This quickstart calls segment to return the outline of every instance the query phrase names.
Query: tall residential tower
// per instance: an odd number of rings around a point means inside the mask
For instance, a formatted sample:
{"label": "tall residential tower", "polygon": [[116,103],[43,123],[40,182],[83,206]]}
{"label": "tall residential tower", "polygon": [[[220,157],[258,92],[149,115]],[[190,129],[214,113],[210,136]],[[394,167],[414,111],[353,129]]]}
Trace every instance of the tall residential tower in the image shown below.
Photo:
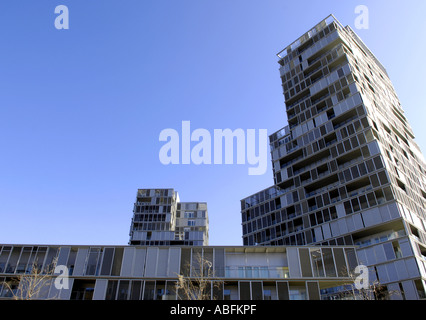
{"label": "tall residential tower", "polygon": [[[251,196],[241,201],[243,238],[244,245],[358,245],[357,253],[360,262],[369,267],[371,281],[378,280],[390,290],[401,292],[400,296],[408,298],[425,298],[426,260],[426,165],[409,124],[387,73],[383,66],[349,26],[343,27],[333,16],[329,16],[278,54],[282,84],[288,121],[288,125],[270,136],[271,155],[273,164],[274,186]],[[323,258],[318,256],[318,263],[324,263]]]}

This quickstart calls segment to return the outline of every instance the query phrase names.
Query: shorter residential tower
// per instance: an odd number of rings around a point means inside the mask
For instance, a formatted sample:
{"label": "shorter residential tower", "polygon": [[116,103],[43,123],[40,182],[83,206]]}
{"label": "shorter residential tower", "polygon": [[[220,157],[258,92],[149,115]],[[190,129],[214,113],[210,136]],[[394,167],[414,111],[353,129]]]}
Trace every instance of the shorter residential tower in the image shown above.
{"label": "shorter residential tower", "polygon": [[133,211],[134,213],[131,224],[129,245],[156,246],[168,246],[172,245],[199,246],[208,246],[208,222],[207,203],[203,202],[180,202],[178,193],[173,189],[139,189],[137,193],[136,200]]}

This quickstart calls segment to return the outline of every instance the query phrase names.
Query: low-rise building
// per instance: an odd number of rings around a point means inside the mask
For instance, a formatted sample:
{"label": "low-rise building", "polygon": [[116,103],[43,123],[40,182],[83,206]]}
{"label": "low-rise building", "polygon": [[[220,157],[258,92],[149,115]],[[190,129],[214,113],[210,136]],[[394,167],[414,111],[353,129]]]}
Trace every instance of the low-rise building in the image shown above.
{"label": "low-rise building", "polygon": [[[353,283],[351,273],[358,264],[354,246],[320,247],[237,247],[209,246],[205,247],[185,246],[162,246],[156,247],[128,246],[10,245],[0,245],[0,290],[0,299],[11,299],[17,292],[19,286],[16,280],[21,276],[30,273],[34,263],[49,275],[46,279],[46,285],[37,297],[41,299],[88,300],[169,300],[186,299],[176,287],[179,275],[198,284],[202,281],[209,288],[208,295],[211,300],[310,300],[328,299],[334,294],[343,286]],[[4,285],[5,282],[11,283],[10,287]]]}

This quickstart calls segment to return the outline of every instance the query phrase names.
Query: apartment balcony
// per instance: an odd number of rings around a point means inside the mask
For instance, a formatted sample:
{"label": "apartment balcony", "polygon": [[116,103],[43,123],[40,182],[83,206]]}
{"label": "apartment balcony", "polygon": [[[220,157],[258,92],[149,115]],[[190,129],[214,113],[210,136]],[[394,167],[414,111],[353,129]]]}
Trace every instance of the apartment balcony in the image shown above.
{"label": "apartment balcony", "polygon": [[244,279],[284,279],[289,278],[289,271],[288,267],[279,267],[257,266],[231,266],[229,267],[225,267],[224,272],[225,278]]}

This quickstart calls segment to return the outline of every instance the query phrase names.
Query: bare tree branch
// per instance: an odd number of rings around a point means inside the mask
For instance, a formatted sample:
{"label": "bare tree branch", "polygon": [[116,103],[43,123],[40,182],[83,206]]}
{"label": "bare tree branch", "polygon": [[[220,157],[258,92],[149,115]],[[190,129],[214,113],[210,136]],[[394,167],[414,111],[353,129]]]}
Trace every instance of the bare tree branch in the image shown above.
{"label": "bare tree branch", "polygon": [[[44,290],[48,290],[54,277],[54,268],[56,264],[56,259],[50,265],[45,267],[43,271],[38,265],[37,261],[33,262],[30,272],[21,274],[16,277],[11,279],[8,281],[4,281],[3,284],[10,294],[12,299],[17,300],[24,300],[47,299],[47,297],[44,297]],[[58,297],[51,297],[48,299],[55,299]]]}
{"label": "bare tree branch", "polygon": [[188,270],[191,270],[190,275],[186,276],[181,274],[177,275],[178,279],[175,287],[178,298],[182,300],[214,300],[218,298],[213,295],[212,297],[212,291],[216,288],[220,288],[223,282],[219,281],[215,275],[215,274],[212,262],[204,258],[201,253],[197,253],[196,256],[195,265],[192,265],[192,271],[190,263],[188,263]]}
{"label": "bare tree branch", "polygon": [[370,282],[362,288],[357,289],[355,283],[356,283],[357,275],[353,272],[349,272],[349,276],[351,279],[351,281],[343,286],[347,288],[340,293],[341,298],[345,297],[349,295],[351,297],[356,300],[389,300],[393,296],[402,294],[398,291],[392,290],[390,292],[386,286],[381,284],[377,279],[372,282]]}

